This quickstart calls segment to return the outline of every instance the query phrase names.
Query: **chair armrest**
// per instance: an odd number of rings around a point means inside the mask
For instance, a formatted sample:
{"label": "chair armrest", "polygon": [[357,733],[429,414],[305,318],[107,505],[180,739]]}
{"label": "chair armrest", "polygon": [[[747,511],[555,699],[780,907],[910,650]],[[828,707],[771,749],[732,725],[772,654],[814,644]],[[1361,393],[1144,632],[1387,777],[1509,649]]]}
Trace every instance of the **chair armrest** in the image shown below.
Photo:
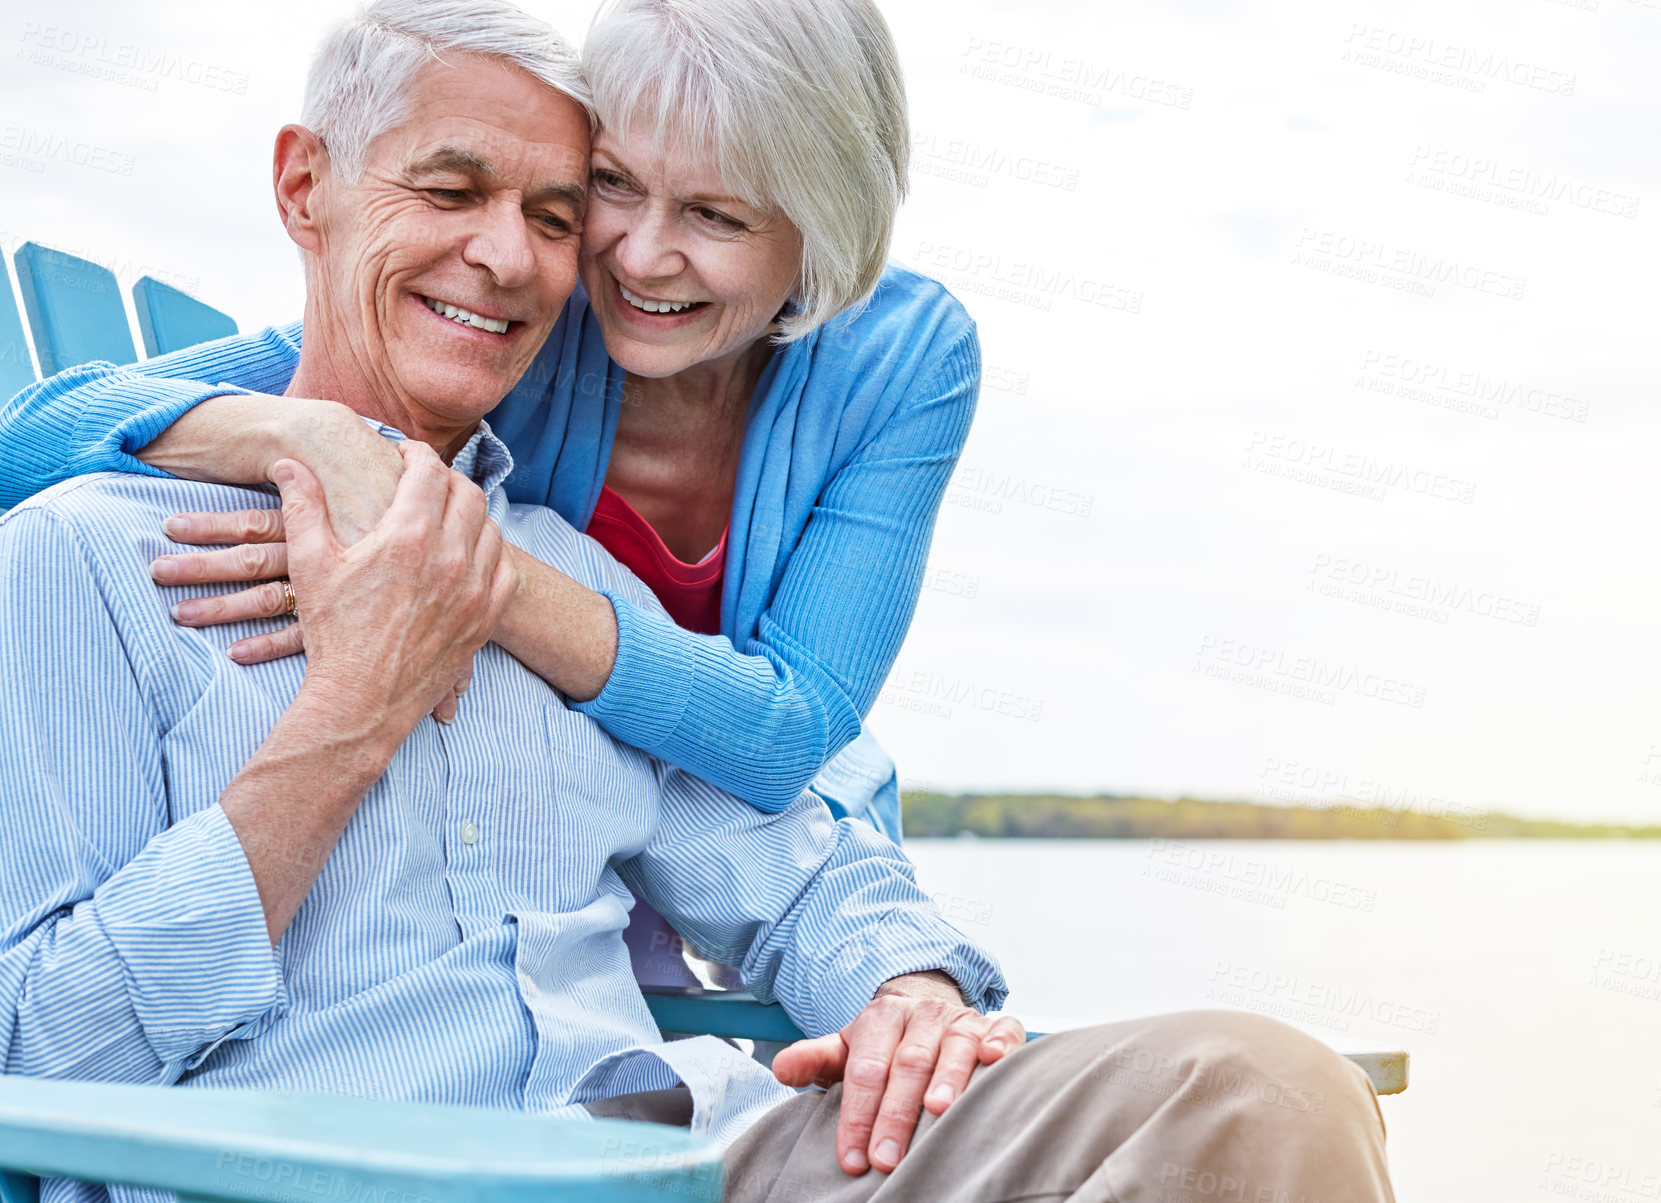
{"label": "chair armrest", "polygon": [[[644,988],[647,1003],[660,1030],[787,1043],[806,1037],[777,1004],[763,1004],[747,992],[671,987]],[[1378,1095],[1399,1094],[1408,1088],[1409,1053],[1401,1049],[1379,1049],[1344,1052],[1339,1053],[1364,1069]],[[1030,1040],[1055,1032],[1083,1026],[1084,1021],[1020,1015]]]}
{"label": "chair armrest", "polygon": [[678,987],[642,987],[648,1006],[661,1031],[788,1043],[804,1039],[805,1035],[778,1004],[761,1004],[751,993]]}
{"label": "chair armrest", "polygon": [[682,1129],[616,1121],[569,1119],[496,1110],[368,1100],[341,1096],[123,1085],[0,1076],[0,1168],[40,1177],[63,1177],[171,1190],[187,1198],[270,1203],[546,1203],[551,1198],[588,1203],[638,1203],[670,1197],[718,1201],[722,1192],[719,1150]]}

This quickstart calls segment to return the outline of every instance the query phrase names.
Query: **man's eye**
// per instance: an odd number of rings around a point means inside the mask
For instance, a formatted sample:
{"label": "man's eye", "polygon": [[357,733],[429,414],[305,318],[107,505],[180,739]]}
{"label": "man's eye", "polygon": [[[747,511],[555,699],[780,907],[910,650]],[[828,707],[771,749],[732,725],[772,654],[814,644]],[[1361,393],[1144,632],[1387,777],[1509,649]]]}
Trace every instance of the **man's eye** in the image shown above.
{"label": "man's eye", "polygon": [[572,231],[572,224],[564,218],[553,214],[538,215],[538,220],[551,232],[564,234]]}
{"label": "man's eye", "polygon": [[459,203],[465,200],[468,194],[465,190],[436,188],[427,190],[429,196],[436,200],[446,203]]}

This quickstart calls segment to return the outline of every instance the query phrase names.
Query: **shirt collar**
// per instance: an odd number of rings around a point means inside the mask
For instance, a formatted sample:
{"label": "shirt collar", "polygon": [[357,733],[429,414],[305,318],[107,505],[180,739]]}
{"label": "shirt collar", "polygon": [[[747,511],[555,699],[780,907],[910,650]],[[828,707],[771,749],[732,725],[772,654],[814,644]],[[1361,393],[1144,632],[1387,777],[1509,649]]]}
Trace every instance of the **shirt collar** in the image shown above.
{"label": "shirt collar", "polygon": [[[512,473],[514,465],[511,454],[506,446],[494,433],[486,422],[481,420],[476,431],[457,453],[450,467],[477,483],[488,497]],[[395,442],[407,442],[407,436],[396,428],[371,418],[360,415],[365,423],[382,435]]]}

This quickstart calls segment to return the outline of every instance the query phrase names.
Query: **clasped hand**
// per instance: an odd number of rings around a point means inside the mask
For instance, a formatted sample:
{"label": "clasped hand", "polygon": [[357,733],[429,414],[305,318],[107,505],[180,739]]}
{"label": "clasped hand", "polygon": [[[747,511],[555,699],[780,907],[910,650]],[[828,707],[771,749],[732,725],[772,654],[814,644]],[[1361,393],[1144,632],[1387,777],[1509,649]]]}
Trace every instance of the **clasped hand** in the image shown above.
{"label": "clasped hand", "polygon": [[[152,577],[162,585],[264,581],[230,594],[186,599],[172,608],[180,625],[203,627],[286,614],[285,576],[291,580],[302,621],[234,642],[227,653],[240,664],[253,664],[306,652],[312,665],[362,653],[383,657],[381,675],[394,663],[421,680],[444,679],[428,708],[440,722],[452,721],[472,673],[472,651],[460,657],[459,649],[470,644],[474,650],[488,640],[520,581],[479,488],[445,466],[427,444],[408,440],[398,445],[403,465],[391,506],[372,524],[331,514],[322,485],[309,468],[291,459],[273,465],[271,475],[282,493],[283,509],[181,514],[167,520],[163,529],[174,541],[201,545],[230,544],[217,550],[161,556],[152,565]],[[341,526],[369,532],[353,540],[339,536]],[[369,639],[366,628],[372,618],[384,639]],[[414,660],[425,651],[433,656],[424,666]],[[433,694],[430,683],[418,693]]]}

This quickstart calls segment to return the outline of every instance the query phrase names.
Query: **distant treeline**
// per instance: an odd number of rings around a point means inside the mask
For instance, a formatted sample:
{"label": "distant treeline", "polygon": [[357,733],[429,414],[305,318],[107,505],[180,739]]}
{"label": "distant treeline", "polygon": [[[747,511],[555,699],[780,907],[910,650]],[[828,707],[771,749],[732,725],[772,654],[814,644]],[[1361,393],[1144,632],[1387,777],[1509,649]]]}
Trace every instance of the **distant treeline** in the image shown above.
{"label": "distant treeline", "polygon": [[1013,795],[946,795],[929,792],[905,792],[903,799],[904,834],[909,837],[945,837],[965,834],[993,838],[1372,839],[1449,840],[1479,838],[1661,838],[1661,826],[1584,825],[1527,819],[1501,813],[1463,810],[1447,814],[1336,804],[1328,806],[1285,806],[1186,799],[1171,800],[1115,796]]}

